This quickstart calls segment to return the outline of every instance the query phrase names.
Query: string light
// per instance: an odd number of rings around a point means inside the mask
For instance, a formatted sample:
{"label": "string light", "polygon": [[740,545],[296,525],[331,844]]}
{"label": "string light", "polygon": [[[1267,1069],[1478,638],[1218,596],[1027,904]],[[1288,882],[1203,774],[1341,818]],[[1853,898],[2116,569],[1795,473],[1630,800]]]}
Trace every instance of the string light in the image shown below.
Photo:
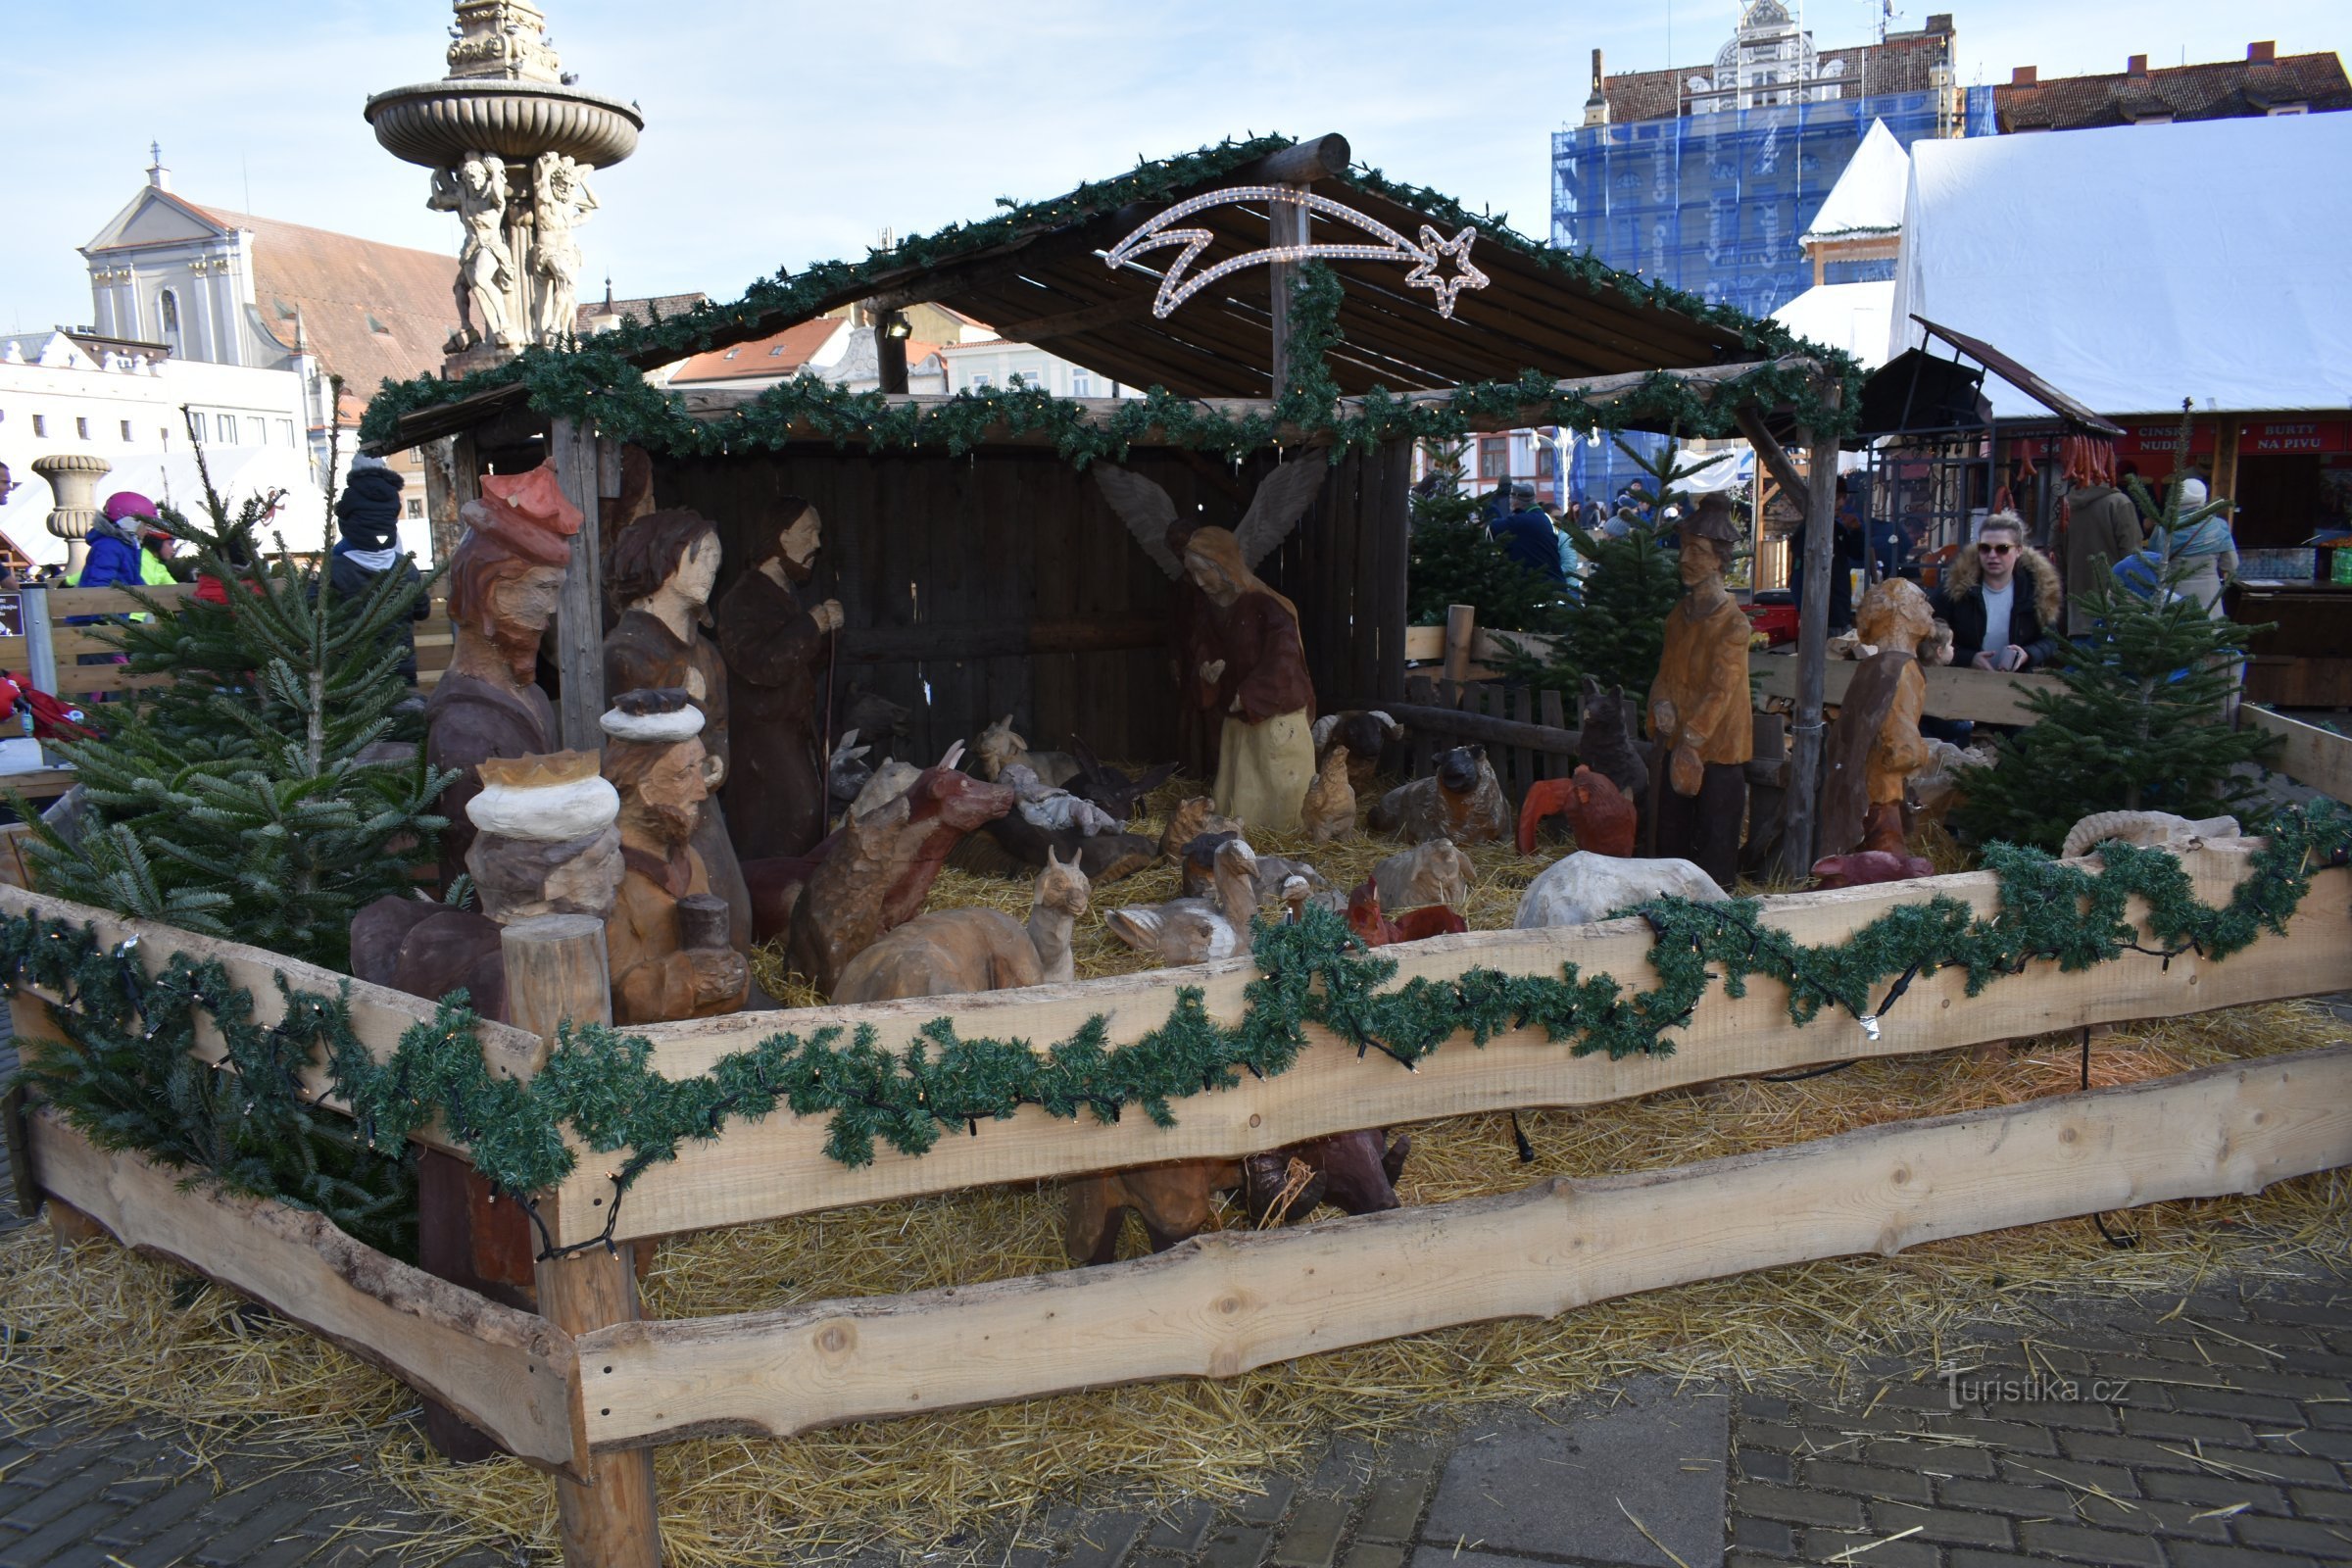
{"label": "string light", "polygon": [[[1306,190],[1275,185],[1245,185],[1204,193],[1180,202],[1138,226],[1104,254],[1105,265],[1114,270],[1132,264],[1137,255],[1177,245],[1185,248],[1161,278],[1152,315],[1162,319],[1202,288],[1250,266],[1321,261],[1405,262],[1413,264],[1404,280],[1407,286],[1434,291],[1441,316],[1450,320],[1460,291],[1487,287],[1491,279],[1468,259],[1479,229],[1467,223],[1449,240],[1426,222],[1420,226],[1417,243],[1386,224],[1336,200]],[[1169,226],[1212,207],[1247,203],[1289,204],[1351,224],[1384,243],[1302,244],[1268,246],[1226,259],[1188,276],[1188,270],[1217,236],[1209,228]],[[1455,266],[1452,275],[1442,275],[1438,268],[1449,257]]]}

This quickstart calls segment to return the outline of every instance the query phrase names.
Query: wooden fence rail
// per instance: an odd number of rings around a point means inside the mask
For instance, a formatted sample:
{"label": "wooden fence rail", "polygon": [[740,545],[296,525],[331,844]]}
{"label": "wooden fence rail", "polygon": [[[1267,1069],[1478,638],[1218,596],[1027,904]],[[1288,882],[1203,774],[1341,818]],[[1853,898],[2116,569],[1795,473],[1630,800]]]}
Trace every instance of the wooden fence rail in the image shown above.
{"label": "wooden fence rail", "polygon": [[[2352,1046],[1934,1120],[1904,1121],[1739,1158],[1253,1234],[1206,1235],[1157,1258],[1008,1281],[694,1320],[641,1321],[623,1255],[599,1246],[539,1263],[537,1315],[511,1310],[406,1267],[287,1207],[201,1191],[135,1154],[100,1151],[45,1108],[30,1117],[26,1164],[39,1188],[123,1241],[218,1278],[380,1364],[555,1475],[565,1559],[574,1568],[656,1568],[660,1554],[649,1446],[710,1432],[788,1434],[838,1423],[1178,1374],[1222,1377],[1318,1350],[1491,1317],[1545,1315],[1633,1291],[2176,1198],[2252,1191],[2282,1178],[2352,1162]],[[857,1170],[824,1156],[825,1119],[788,1113],[733,1123],[640,1176],[613,1223],[620,1241],[994,1183],[1256,1150],[1329,1133],[1478,1111],[1620,1101],[1700,1081],[2352,988],[2352,868],[2322,868],[2294,919],[2229,959],[2132,954],[2073,974],[2039,959],[1972,1000],[1954,968],[1920,978],[1868,1028],[1835,1012],[1797,1029],[1778,983],[1752,978],[1742,1000],[1711,987],[1666,1055],[1578,1057],[1531,1030],[1448,1046],[1409,1073],[1318,1036],[1289,1073],[1179,1102],[1175,1127],[1056,1120],[1032,1107],[912,1158],[885,1151]],[[683,1078],[781,1026],[870,1025],[887,1049],[947,1009],[957,1031],[1049,1045],[1100,1014],[1119,1044],[1163,1022],[1179,986],[1197,986],[1214,1016],[1238,1017],[1249,968],[1228,963],[1021,991],[709,1020],[644,1029],[656,1070]],[[1621,919],[1584,927],[1468,934],[1388,949],[1403,981],[1485,965],[1510,973],[1553,973],[1566,960],[1639,987],[1650,977],[1647,927]],[[84,920],[152,970],[177,952],[220,960],[270,1017],[278,971],[308,990],[336,979],[272,955],[0,889],[0,910]],[[1766,919],[1804,944],[1833,943],[1891,908],[1941,894],[1989,913],[1997,883],[1984,873],[1765,900]],[[578,1174],[537,1200],[559,1246],[589,1241],[612,1213],[608,1158],[584,1151]],[[2244,875],[2254,843],[2223,840],[2180,853],[2199,899],[2219,904]],[[428,1004],[353,984],[354,1023],[379,1058]],[[526,1078],[544,1057],[543,1034],[493,1027],[485,1042],[499,1070]],[[48,998],[15,1002],[28,1055],[64,1048]],[[526,986],[542,1001],[568,992],[540,966]],[[533,1003],[534,1031],[558,1021]]]}

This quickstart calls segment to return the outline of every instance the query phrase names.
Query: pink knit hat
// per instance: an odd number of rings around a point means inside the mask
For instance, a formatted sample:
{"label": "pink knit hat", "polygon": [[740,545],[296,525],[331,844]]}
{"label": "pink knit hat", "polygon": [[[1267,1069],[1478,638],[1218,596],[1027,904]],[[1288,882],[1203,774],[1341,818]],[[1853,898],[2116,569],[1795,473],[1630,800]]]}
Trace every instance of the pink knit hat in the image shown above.
{"label": "pink knit hat", "polygon": [[160,514],[155,504],[142,494],[125,490],[111,495],[103,507],[104,515],[110,520],[121,520],[127,516],[154,519]]}

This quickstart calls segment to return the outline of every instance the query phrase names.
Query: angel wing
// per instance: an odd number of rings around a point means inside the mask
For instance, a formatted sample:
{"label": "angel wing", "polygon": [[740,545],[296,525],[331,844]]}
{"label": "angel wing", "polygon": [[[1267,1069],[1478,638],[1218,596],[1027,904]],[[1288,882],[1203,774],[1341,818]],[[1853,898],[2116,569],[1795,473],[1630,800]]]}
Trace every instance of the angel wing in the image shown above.
{"label": "angel wing", "polygon": [[1311,451],[1278,466],[1259,484],[1244,516],[1233,530],[1245,564],[1252,569],[1290,533],[1319,492],[1330,471],[1322,453]]}
{"label": "angel wing", "polygon": [[1181,578],[1184,567],[1166,544],[1166,531],[1177,519],[1175,505],[1164,488],[1150,479],[1110,464],[1097,462],[1092,467],[1099,487],[1142,549],[1172,579]]}

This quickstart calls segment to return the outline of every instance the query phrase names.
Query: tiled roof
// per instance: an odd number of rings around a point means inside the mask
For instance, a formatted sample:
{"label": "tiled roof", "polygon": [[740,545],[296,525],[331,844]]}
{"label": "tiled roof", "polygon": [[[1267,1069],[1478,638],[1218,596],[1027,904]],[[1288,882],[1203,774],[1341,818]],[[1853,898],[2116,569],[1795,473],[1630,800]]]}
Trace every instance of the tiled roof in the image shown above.
{"label": "tiled roof", "polygon": [[584,337],[593,331],[593,320],[608,314],[617,316],[624,319],[649,324],[655,316],[667,318],[684,314],[696,306],[708,302],[707,293],[694,292],[640,298],[581,300],[576,307],[577,332]]}
{"label": "tiled roof", "polygon": [[2055,78],[2032,84],[2004,84],[1994,88],[1995,113],[2000,132],[2120,125],[2166,116],[2181,122],[2264,115],[2274,105],[2302,103],[2314,112],[2352,109],[2352,86],[2337,55],[2330,52],[2286,57],[2271,61],[2222,61],[2154,69],[2137,75],[2124,73]]}
{"label": "tiled roof", "polygon": [[219,223],[251,231],[256,302],[263,328],[291,349],[298,310],[311,351],[360,398],[370,397],[384,378],[405,379],[438,371],[458,317],[452,291],[457,270],[455,257],[380,243],[304,225],[206,207],[200,211]]}
{"label": "tiled roof", "polygon": [[[1922,32],[1891,35],[1883,43],[1821,50],[1817,58],[1825,70],[1833,61],[1843,65],[1838,79],[1848,97],[1925,91],[1932,85],[1931,69],[1944,54],[1950,40],[1947,33]],[[1716,68],[1712,59],[1686,67],[1604,76],[1603,85],[1613,123],[1674,117],[1682,104],[1677,84],[1697,74],[1712,76]]]}
{"label": "tiled roof", "polygon": [[803,321],[771,336],[692,357],[670,378],[671,386],[683,386],[694,382],[768,376],[787,377],[804,366],[844,325],[840,318],[826,317]]}

